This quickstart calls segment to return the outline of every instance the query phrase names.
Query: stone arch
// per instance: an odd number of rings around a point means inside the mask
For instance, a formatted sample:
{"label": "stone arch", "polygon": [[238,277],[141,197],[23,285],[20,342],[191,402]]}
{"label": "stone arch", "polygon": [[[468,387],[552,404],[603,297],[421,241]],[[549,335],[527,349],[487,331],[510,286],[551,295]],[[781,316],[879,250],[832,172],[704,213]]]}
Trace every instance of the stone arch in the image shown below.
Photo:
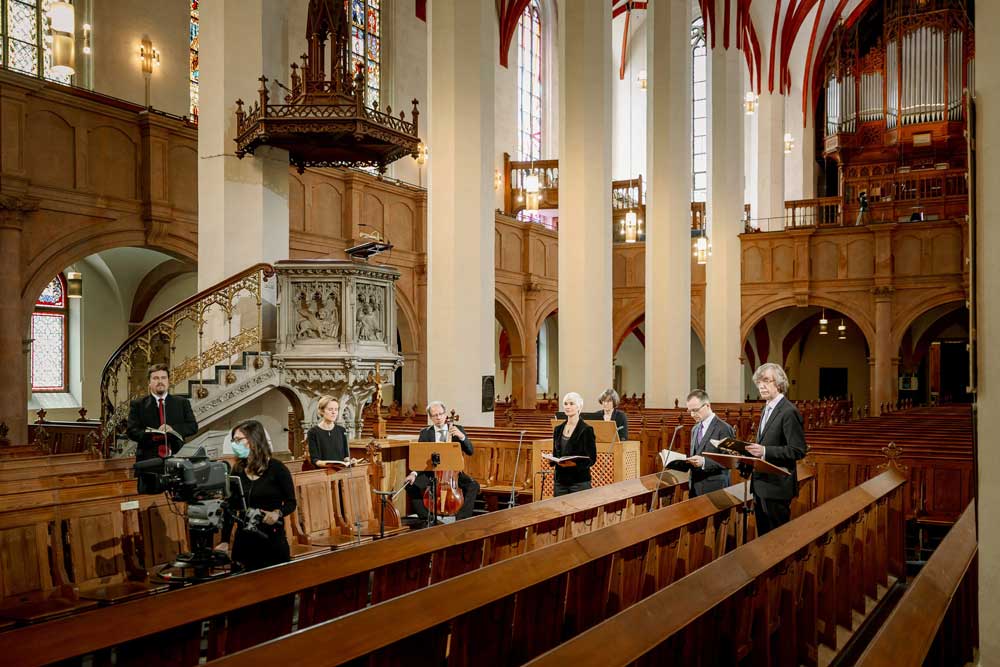
{"label": "stone arch", "polygon": [[523,355],[525,348],[525,338],[523,320],[520,311],[510,298],[501,291],[495,291],[495,316],[503,328],[507,331],[511,341],[511,349],[514,356]]}
{"label": "stone arch", "polygon": [[149,244],[142,224],[128,225],[120,224],[95,235],[90,226],[82,226],[73,233],[57,240],[26,269],[21,295],[23,316],[21,324],[25,333],[30,322],[31,306],[52,277],[70,265],[94,254],[119,247],[142,247],[158,251],[190,264],[197,264],[197,239],[182,235],[171,236],[170,240],[178,239],[178,244]]}
{"label": "stone arch", "polygon": [[554,294],[538,304],[535,311],[535,315],[532,330],[538,332],[548,317],[558,312],[558,295]]}
{"label": "stone arch", "polygon": [[794,296],[790,296],[763,303],[754,310],[744,314],[740,334],[741,345],[751,334],[754,326],[768,315],[775,312],[788,307],[809,306],[830,308],[839,312],[852,320],[864,334],[869,350],[875,350],[875,333],[874,326],[868,313],[860,310],[853,305],[825,295],[812,295],[806,304],[799,304]]}
{"label": "stone arch", "polygon": [[895,316],[892,331],[891,350],[899,350],[904,336],[917,319],[926,313],[938,307],[952,303],[956,303],[960,306],[965,305],[966,297],[964,291],[957,290],[936,295],[919,302],[912,307]]}

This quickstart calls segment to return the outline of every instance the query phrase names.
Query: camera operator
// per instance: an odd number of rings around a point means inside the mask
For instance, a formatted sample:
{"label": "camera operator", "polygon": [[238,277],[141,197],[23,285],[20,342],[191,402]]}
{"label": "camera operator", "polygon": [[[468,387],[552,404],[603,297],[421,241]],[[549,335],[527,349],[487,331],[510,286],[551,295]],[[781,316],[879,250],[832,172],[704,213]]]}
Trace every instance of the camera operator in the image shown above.
{"label": "camera operator", "polygon": [[[257,420],[248,420],[237,425],[231,432],[233,451],[239,460],[233,472],[240,479],[248,510],[246,524],[238,527],[231,554],[233,561],[240,564],[247,572],[290,560],[290,551],[284,529],[283,517],[295,510],[296,503],[291,475],[286,466],[272,456],[267,436],[263,426]],[[228,542],[234,521],[227,515],[222,528],[222,542],[215,549],[225,552],[229,550]],[[260,511],[260,521],[255,520],[258,513],[253,510]]]}

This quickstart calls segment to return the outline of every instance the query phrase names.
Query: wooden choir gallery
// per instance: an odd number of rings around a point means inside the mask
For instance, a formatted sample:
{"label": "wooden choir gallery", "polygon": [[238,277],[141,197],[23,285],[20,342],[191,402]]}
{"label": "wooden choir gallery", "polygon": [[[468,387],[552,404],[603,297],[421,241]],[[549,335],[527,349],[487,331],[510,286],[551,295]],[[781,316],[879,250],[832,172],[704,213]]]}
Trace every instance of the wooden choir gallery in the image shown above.
{"label": "wooden choir gallery", "polygon": [[90,0],[6,0],[0,4],[0,505],[0,662],[14,666],[437,665],[955,666],[1000,664],[1000,489],[993,420],[1000,412],[1000,296],[1000,233],[1000,74],[1000,42],[975,37],[1000,31],[1000,3],[984,0],[288,0],[117,2]]}

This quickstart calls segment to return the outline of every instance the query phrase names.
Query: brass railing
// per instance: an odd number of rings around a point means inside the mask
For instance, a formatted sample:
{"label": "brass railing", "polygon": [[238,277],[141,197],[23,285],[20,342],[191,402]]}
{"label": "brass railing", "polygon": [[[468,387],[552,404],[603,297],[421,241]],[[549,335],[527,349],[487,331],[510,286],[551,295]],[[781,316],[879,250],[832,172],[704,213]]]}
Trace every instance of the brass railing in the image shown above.
{"label": "brass railing", "polygon": [[[105,456],[124,430],[131,401],[147,393],[148,380],[146,371],[151,364],[163,363],[169,367],[171,388],[196,379],[198,384],[193,393],[199,399],[207,397],[208,391],[204,386],[204,372],[247,352],[262,352],[263,313],[262,296],[265,282],[274,275],[274,267],[262,262],[188,298],[142,326],[125,340],[109,359],[102,373],[101,388],[102,428]],[[235,381],[235,377],[230,371],[224,380],[228,383]],[[258,355],[254,362],[257,368],[262,363]],[[234,318],[239,320],[234,332]]]}

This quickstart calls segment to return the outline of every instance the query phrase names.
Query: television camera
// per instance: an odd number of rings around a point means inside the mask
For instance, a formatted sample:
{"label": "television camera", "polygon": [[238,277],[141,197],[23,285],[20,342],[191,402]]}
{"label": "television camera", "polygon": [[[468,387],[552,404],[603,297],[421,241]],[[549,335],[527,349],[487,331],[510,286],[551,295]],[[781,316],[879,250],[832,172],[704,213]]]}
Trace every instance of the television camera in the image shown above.
{"label": "television camera", "polygon": [[210,580],[230,573],[233,566],[229,556],[213,549],[213,539],[228,513],[244,530],[257,531],[262,512],[247,509],[240,479],[231,475],[228,462],[211,460],[203,445],[188,444],[184,446],[174,455],[165,459],[156,458],[137,462],[134,467],[139,494],[165,494],[174,501],[185,503],[191,551],[179,553],[173,561],[161,567],[157,574],[166,581],[181,583]]}

